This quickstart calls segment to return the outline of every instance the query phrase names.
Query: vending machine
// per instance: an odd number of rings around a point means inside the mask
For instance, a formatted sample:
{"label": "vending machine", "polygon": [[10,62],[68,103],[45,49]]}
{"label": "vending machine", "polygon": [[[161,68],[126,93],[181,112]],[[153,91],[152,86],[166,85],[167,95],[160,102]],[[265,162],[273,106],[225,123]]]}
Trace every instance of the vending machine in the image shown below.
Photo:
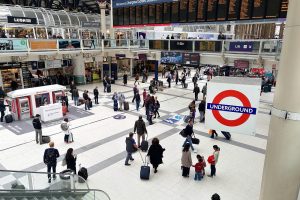
{"label": "vending machine", "polygon": [[62,99],[64,95],[63,91],[57,91],[53,92],[53,103],[57,103],[62,102]]}
{"label": "vending machine", "polygon": [[19,102],[20,116],[20,120],[22,120],[29,119],[30,117],[30,106],[29,97],[21,97],[23,98],[19,98],[18,104]]}

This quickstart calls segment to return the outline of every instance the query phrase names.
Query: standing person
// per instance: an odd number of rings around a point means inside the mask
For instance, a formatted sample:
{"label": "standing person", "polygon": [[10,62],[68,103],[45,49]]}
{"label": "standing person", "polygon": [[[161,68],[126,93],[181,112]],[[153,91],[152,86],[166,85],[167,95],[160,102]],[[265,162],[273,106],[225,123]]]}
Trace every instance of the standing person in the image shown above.
{"label": "standing person", "polygon": [[197,152],[196,149],[195,150],[192,144],[192,135],[194,135],[193,128],[193,121],[190,119],[188,124],[184,130],[186,135],[187,135],[186,140],[184,142],[183,146],[184,148],[186,144],[189,143],[192,150],[195,154]]}
{"label": "standing person", "polygon": [[172,76],[171,73],[169,73],[167,78],[168,86],[170,89],[171,87],[171,79],[172,81],[171,76]]}
{"label": "standing person", "polygon": [[220,196],[216,193],[212,195],[211,200],[221,200]]}
{"label": "standing person", "polygon": [[98,102],[98,98],[99,94],[98,87],[96,86],[93,92],[94,94],[95,104],[100,104]]}
{"label": "standing person", "polygon": [[155,97],[154,108],[154,118],[156,118],[156,114],[158,114],[158,119],[160,116],[159,111],[158,111],[160,107],[160,104],[157,98],[158,97]]}
{"label": "standing person", "polygon": [[157,169],[160,163],[161,165],[162,163],[163,153],[165,150],[159,143],[159,139],[157,138],[153,138],[152,143],[152,144],[149,149],[148,152],[147,156],[151,157],[150,158],[150,162],[152,165],[154,169],[154,173],[157,173]]}
{"label": "standing person", "polygon": [[196,104],[194,99],[189,105],[190,113],[191,118],[194,124],[194,121],[196,113]]}
{"label": "standing person", "polygon": [[67,169],[71,169],[76,175],[76,163],[77,157],[74,153],[73,148],[69,148],[67,151],[66,155],[65,156],[65,160],[67,165]]}
{"label": "standing person", "polygon": [[119,107],[120,105],[120,111],[124,110],[123,109],[123,106],[125,101],[125,97],[123,93],[119,92],[118,95],[119,105],[120,103]]}
{"label": "standing person", "polygon": [[132,165],[128,163],[130,159],[132,161],[134,160],[132,156],[132,153],[136,151],[137,147],[136,143],[133,137],[133,135],[135,134],[131,133],[130,132],[129,137],[127,137],[125,141],[126,145],[127,156],[125,160],[125,166],[129,166]]}
{"label": "standing person", "polygon": [[197,75],[196,73],[192,79],[193,85],[194,83],[194,89],[196,87],[198,78],[197,79]]}
{"label": "standing person", "polygon": [[114,111],[118,111],[118,98],[119,100],[118,95],[115,91],[112,98],[113,102],[113,107]]}
{"label": "standing person", "polygon": [[140,104],[141,100],[139,92],[138,91],[135,95],[136,106],[136,110],[139,111]]}
{"label": "standing person", "polygon": [[145,105],[145,101],[147,97],[147,92],[145,88],[142,95],[143,95],[143,106],[142,107],[146,106]]}
{"label": "standing person", "polygon": [[182,88],[186,87],[185,86],[186,76],[184,74],[181,80],[182,84]]}
{"label": "standing person", "polygon": [[149,125],[152,125],[153,123],[152,119],[154,112],[154,103],[155,101],[153,96],[151,98],[150,96],[149,105],[148,117]]}
{"label": "standing person", "polygon": [[195,101],[198,101],[198,94],[200,93],[200,89],[198,85],[199,84],[195,84],[195,86],[193,92],[194,94],[195,92]]}
{"label": "standing person", "polygon": [[0,98],[0,105],[1,119],[0,121],[3,122],[3,119],[5,115],[5,110],[6,110],[4,102],[4,99],[2,98]]}
{"label": "standing person", "polygon": [[141,115],[140,115],[138,120],[135,122],[134,129],[134,133],[137,133],[137,136],[138,148],[140,148],[140,139],[142,136],[142,141],[146,140],[145,139],[145,134],[148,134],[147,131],[145,123],[143,120]]}
{"label": "standing person", "polygon": [[90,110],[90,100],[88,95],[88,91],[86,89],[83,94],[83,98],[85,102],[85,110]]}
{"label": "standing person", "polygon": [[12,91],[14,91],[18,89],[18,82],[17,84],[16,80],[12,80],[11,83],[11,87]]}
{"label": "standing person", "polygon": [[213,158],[210,163],[211,167],[211,174],[207,176],[213,178],[213,176],[216,176],[216,165],[218,161],[219,157],[220,149],[217,145],[213,145],[213,148],[214,150],[212,158]]}
{"label": "standing person", "polygon": [[74,105],[77,106],[79,105],[78,100],[79,102],[79,92],[77,88],[75,87],[73,92],[74,98]]}
{"label": "standing person", "polygon": [[5,92],[4,92],[2,87],[0,85],[0,98],[5,98],[6,95]]}
{"label": "standing person", "polygon": [[132,103],[134,103],[136,97],[136,93],[138,93],[138,89],[136,85],[135,85],[133,89],[133,96]]}
{"label": "standing person", "polygon": [[181,161],[182,171],[182,176],[185,177],[189,177],[190,167],[192,166],[192,162],[191,153],[189,149],[190,149],[190,144],[188,143],[187,142],[184,146],[182,153]]}
{"label": "standing person", "polygon": [[137,81],[138,85],[139,85],[139,75],[140,74],[136,73],[134,85],[135,85]]}
{"label": "standing person", "polygon": [[68,118],[65,118],[61,124],[61,128],[64,134],[64,142],[66,143],[70,143],[68,142],[73,140],[69,140],[70,134],[70,129],[69,131],[70,124]]}
{"label": "standing person", "polygon": [[179,79],[179,74],[177,69],[175,75],[175,80],[177,86]]}
{"label": "standing person", "polygon": [[70,90],[72,98],[73,101],[74,99],[74,91],[76,87],[73,80],[72,82],[71,80],[70,86]]}
{"label": "standing person", "polygon": [[203,86],[202,91],[203,95],[203,99],[207,98],[206,97],[207,91],[207,83]]}
{"label": "standing person", "polygon": [[40,116],[41,115],[37,114],[36,115],[32,122],[33,126],[35,130],[36,136],[36,141],[37,145],[39,142],[41,146],[42,144],[42,125],[40,120]]}
{"label": "standing person", "polygon": [[205,120],[205,111],[206,107],[205,109],[206,105],[206,102],[204,98],[200,103],[198,108],[200,115],[200,123],[204,122]]}
{"label": "standing person", "polygon": [[107,77],[104,77],[103,82],[104,90],[104,94],[107,90],[107,86],[108,84]]}
{"label": "standing person", "polygon": [[126,85],[127,85],[128,75],[125,73],[123,76],[123,84]]}
{"label": "standing person", "polygon": [[195,181],[198,180],[200,181],[203,177],[204,175],[204,169],[206,166],[206,164],[203,157],[199,155],[196,156],[196,157],[198,161],[195,165],[191,165],[195,168],[195,175],[194,179]]}
{"label": "standing person", "polygon": [[44,162],[47,166],[48,179],[48,183],[51,183],[51,169],[52,167],[53,176],[53,180],[57,179],[56,178],[56,174],[57,158],[60,156],[58,150],[54,148],[54,142],[50,142],[49,144],[49,148],[46,149],[44,153],[43,160]]}

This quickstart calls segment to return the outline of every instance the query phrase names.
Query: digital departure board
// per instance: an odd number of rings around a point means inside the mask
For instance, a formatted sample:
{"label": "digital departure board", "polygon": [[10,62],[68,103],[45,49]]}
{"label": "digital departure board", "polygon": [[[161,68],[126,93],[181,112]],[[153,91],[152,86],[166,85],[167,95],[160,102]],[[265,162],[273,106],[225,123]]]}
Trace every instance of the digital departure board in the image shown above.
{"label": "digital departure board", "polygon": [[[254,0],[253,2],[253,6],[252,19],[263,19],[265,15],[266,1],[267,0]],[[273,3],[274,0],[272,0]]]}
{"label": "digital departure board", "polygon": [[271,1],[269,0],[267,3],[266,18],[278,18],[280,14],[281,1],[282,0],[273,0]]}
{"label": "digital departure board", "polygon": [[154,5],[149,5],[149,24],[154,24],[155,22],[155,5],[153,4]]}
{"label": "digital departure board", "polygon": [[228,0],[220,0],[218,1],[217,14],[217,21],[225,21],[227,18],[227,12],[228,4]]}
{"label": "digital departure board", "polygon": [[282,0],[281,4],[280,13],[280,18],[286,18],[288,9],[288,4],[289,0]]}
{"label": "digital departure board", "polygon": [[251,19],[252,7],[253,0],[242,0],[240,11],[240,19],[244,20]]}
{"label": "digital departure board", "polygon": [[188,6],[188,0],[180,0],[179,19],[180,22],[187,22],[187,18]]}
{"label": "digital departure board", "polygon": [[215,21],[217,16],[217,12],[218,0],[208,0],[207,3],[207,21]]}
{"label": "digital departure board", "polygon": [[142,24],[142,6],[136,6],[136,24]]}
{"label": "digital departure board", "polygon": [[129,7],[125,7],[127,8],[124,8],[124,25],[129,25],[130,11]]}
{"label": "digital departure board", "polygon": [[118,19],[119,21],[118,16],[118,9],[114,9],[113,12],[113,25],[115,26],[119,25]]}
{"label": "digital departure board", "polygon": [[227,17],[228,20],[237,20],[239,19],[240,7],[241,0],[229,0],[228,16]]}
{"label": "digital departure board", "polygon": [[135,25],[136,23],[136,8],[134,7],[130,7],[130,23],[131,25]]}
{"label": "digital departure board", "polygon": [[176,2],[172,2],[172,6],[171,17],[172,15],[171,19],[171,23],[172,22],[174,23],[179,22],[179,3],[178,1]]}
{"label": "digital departure board", "polygon": [[142,8],[142,23],[144,24],[148,24],[149,22],[149,17],[148,19],[149,15],[148,17],[149,12],[148,14],[149,9],[148,5],[143,5]]}
{"label": "digital departure board", "polygon": [[156,10],[155,23],[159,24],[163,23],[163,4],[156,4]]}
{"label": "digital departure board", "polygon": [[200,21],[201,22],[206,20],[206,14],[207,14],[206,10],[207,4],[207,0],[198,0],[197,9],[197,21]]}
{"label": "digital departure board", "polygon": [[119,25],[124,25],[124,8],[120,8],[116,9],[118,10],[118,21]]}
{"label": "digital departure board", "polygon": [[189,0],[188,7],[188,22],[195,22],[197,18],[197,12],[196,14],[197,5],[196,7],[197,3],[197,0]]}
{"label": "digital departure board", "polygon": [[169,17],[171,17],[170,12],[171,14],[171,3],[163,3],[163,23],[169,23],[171,22],[171,18]]}

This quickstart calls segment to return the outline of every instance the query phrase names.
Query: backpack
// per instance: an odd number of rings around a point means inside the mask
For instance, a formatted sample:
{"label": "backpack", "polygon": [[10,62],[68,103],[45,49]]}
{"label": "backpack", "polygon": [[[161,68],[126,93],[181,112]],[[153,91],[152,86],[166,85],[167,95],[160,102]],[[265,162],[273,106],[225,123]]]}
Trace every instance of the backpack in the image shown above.
{"label": "backpack", "polygon": [[55,161],[56,159],[56,154],[55,149],[51,148],[49,149],[47,149],[47,151],[44,162],[46,163],[44,164],[50,164],[50,163]]}
{"label": "backpack", "polygon": [[61,125],[61,129],[64,131],[67,131],[69,127],[68,128],[68,124],[65,122],[64,121]]}

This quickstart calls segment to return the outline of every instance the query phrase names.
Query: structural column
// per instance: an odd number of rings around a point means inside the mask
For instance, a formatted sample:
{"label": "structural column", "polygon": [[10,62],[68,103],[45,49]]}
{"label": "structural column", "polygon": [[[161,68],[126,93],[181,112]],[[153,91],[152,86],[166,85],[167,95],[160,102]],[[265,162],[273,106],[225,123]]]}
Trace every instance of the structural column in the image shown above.
{"label": "structural column", "polygon": [[101,33],[105,35],[106,35],[106,17],[105,13],[106,7],[106,2],[105,0],[103,1],[98,1],[98,3],[100,10],[101,27]]}
{"label": "structural column", "polygon": [[85,84],[85,74],[84,59],[82,54],[77,55],[76,57],[72,58],[72,64],[74,67],[73,76],[74,74],[74,82],[77,84]]}
{"label": "structural column", "polygon": [[[281,55],[277,84],[273,106],[266,153],[261,189],[260,200],[297,200],[300,186],[300,157],[299,153],[300,147],[300,119],[299,115],[300,111],[300,94],[299,90],[300,86],[300,48],[299,50],[300,42],[300,0],[290,0],[285,31],[283,41],[283,47]],[[292,117],[289,112],[294,113]],[[299,118],[297,120],[297,113]]]}

